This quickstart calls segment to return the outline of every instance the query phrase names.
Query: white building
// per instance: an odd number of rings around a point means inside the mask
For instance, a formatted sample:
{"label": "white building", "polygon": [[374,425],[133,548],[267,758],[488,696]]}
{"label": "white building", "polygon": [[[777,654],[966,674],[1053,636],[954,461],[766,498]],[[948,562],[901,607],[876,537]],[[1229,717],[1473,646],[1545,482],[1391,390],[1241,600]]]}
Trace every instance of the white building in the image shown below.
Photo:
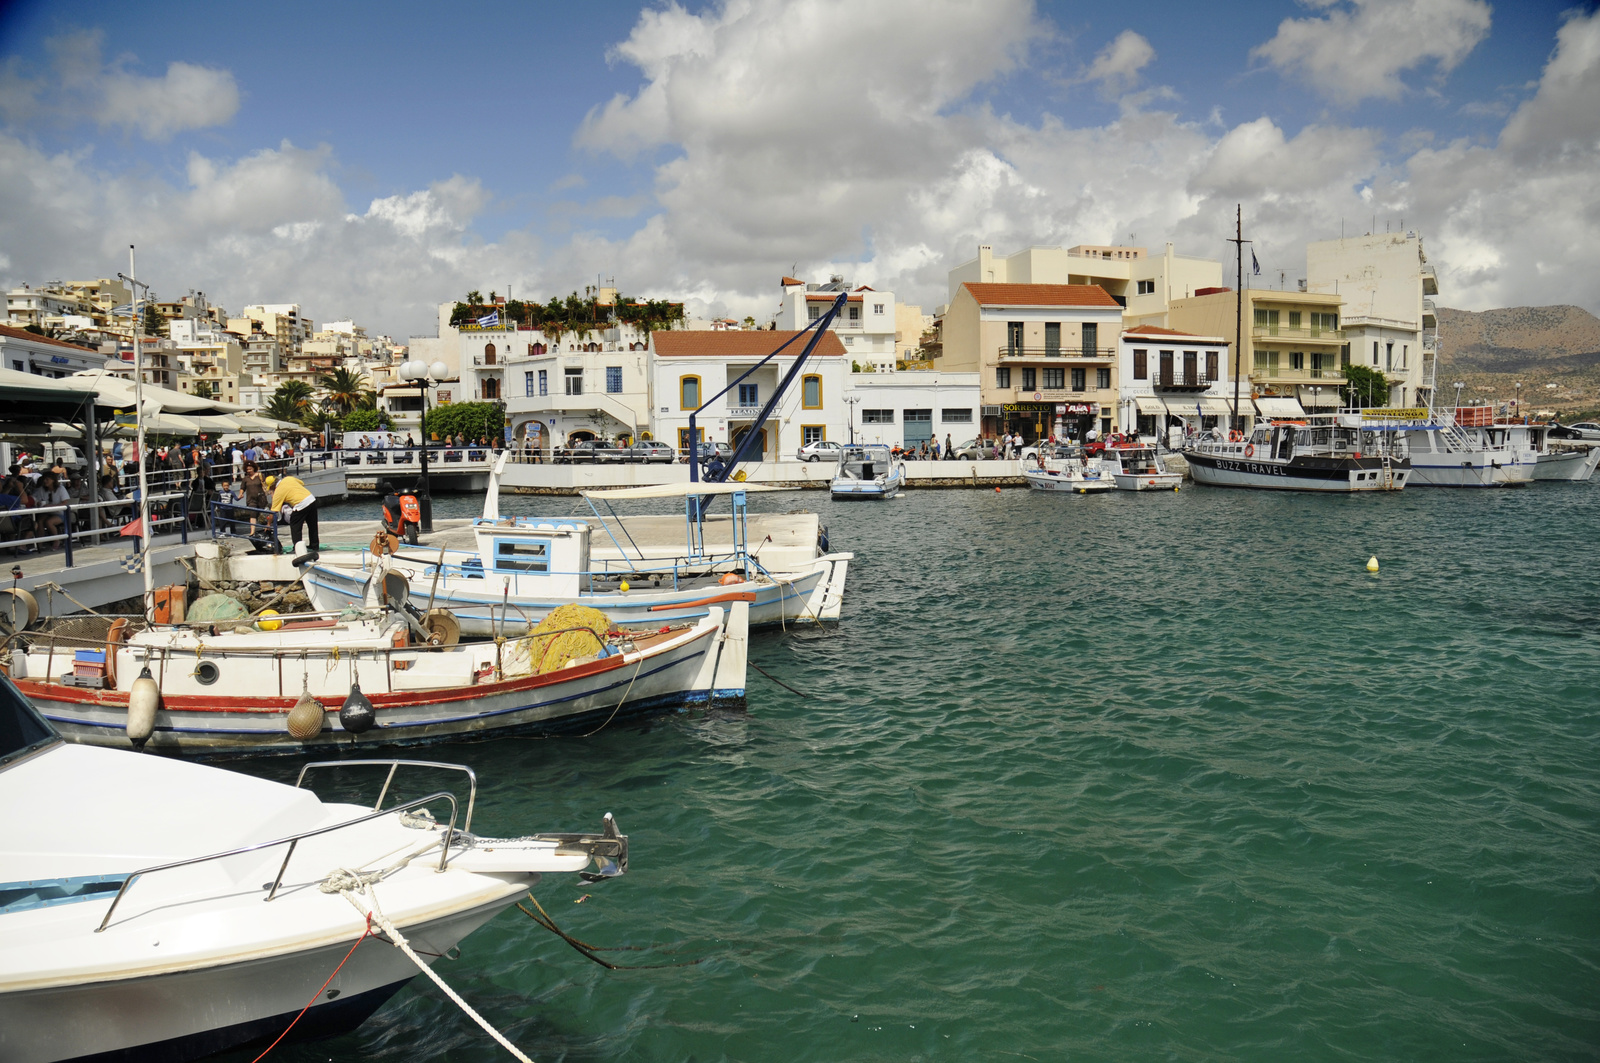
{"label": "white building", "polygon": [[[1118,367],[1119,397],[1117,427],[1124,432],[1136,430],[1143,437],[1159,436],[1173,424],[1195,432],[1214,427],[1229,428],[1235,394],[1235,383],[1228,339],[1218,336],[1201,336],[1154,326],[1141,326],[1124,331],[1119,340]],[[1239,414],[1246,422],[1254,417],[1250,382],[1247,375],[1238,380]]]}
{"label": "white building", "polygon": [[52,378],[59,378],[84,370],[99,369],[107,365],[108,358],[106,354],[6,325],[0,325],[0,365],[7,369]]}
{"label": "white building", "polygon": [[[699,440],[739,444],[813,335],[800,336],[793,330],[713,331],[673,331],[651,332],[652,429],[656,437],[686,452],[689,445],[689,415],[708,401],[695,420]],[[850,367],[846,348],[839,335],[830,332],[822,337],[800,375],[784,395],[761,432],[761,456],[764,461],[791,457],[803,444],[824,440],[847,441],[847,411],[843,398]],[[738,379],[790,339],[783,353],[743,379]]]}
{"label": "white building", "polygon": [[1375,234],[1310,243],[1307,247],[1307,292],[1341,295],[1343,302],[1341,327],[1348,342],[1350,363],[1381,371],[1390,382],[1390,406],[1428,406],[1433,391],[1438,349],[1437,319],[1433,297],[1438,293],[1435,269],[1427,260],[1420,237],[1414,230],[1405,233]]}
{"label": "white building", "polygon": [[[463,390],[480,401],[497,399],[505,404],[513,439],[537,440],[541,449],[576,439],[625,437],[636,439],[650,428],[649,336],[629,325],[616,325],[584,334],[569,332],[549,339],[542,330],[509,330],[501,334],[463,332],[461,361]],[[469,355],[468,346],[482,347]]]}
{"label": "white building", "polygon": [[1033,246],[1006,256],[995,256],[991,245],[980,245],[977,257],[948,271],[950,300],[954,303],[963,283],[1099,285],[1122,307],[1126,325],[1168,325],[1165,315],[1170,302],[1222,285],[1222,269],[1220,261],[1175,254],[1174,245],[1168,242],[1160,255],[1152,256],[1146,247],[1114,245],[1078,245],[1070,248]]}
{"label": "white building", "polygon": [[841,442],[883,443],[915,448],[925,441],[960,445],[978,436],[981,381],[977,372],[945,372],[933,370],[908,370],[890,373],[852,373],[847,376],[844,399],[848,408],[846,437]]}
{"label": "white building", "polygon": [[807,283],[791,277],[782,278],[782,299],[775,326],[779,331],[797,331],[821,317],[842,292],[848,292],[846,306],[832,324],[831,331],[838,335],[850,360],[861,365],[872,365],[876,371],[893,372],[897,358],[896,339],[897,313],[893,292],[877,291],[867,286],[852,287],[841,276],[834,276],[825,284]]}

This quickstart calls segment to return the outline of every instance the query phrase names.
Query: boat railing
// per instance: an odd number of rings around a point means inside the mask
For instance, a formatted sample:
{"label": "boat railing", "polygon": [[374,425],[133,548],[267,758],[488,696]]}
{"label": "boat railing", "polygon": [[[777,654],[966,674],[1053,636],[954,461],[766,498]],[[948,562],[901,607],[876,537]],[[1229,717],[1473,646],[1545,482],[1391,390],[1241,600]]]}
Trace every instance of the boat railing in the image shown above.
{"label": "boat railing", "polygon": [[[28,551],[61,542],[64,567],[71,568],[75,565],[74,548],[119,538],[125,525],[103,523],[94,519],[93,514],[106,512],[131,521],[136,518],[139,503],[131,498],[101,502],[73,502],[34,507],[0,510],[0,518],[11,519],[13,530],[19,529],[23,521],[31,520],[35,530],[48,527],[49,516],[60,514],[63,521],[59,532],[0,539],[0,549]],[[178,531],[182,543],[187,544],[189,527],[189,493],[183,492],[149,496],[151,538],[166,529]],[[130,536],[137,552],[138,536]]]}
{"label": "boat railing", "polygon": [[468,777],[469,794],[462,830],[470,833],[475,806],[477,787],[476,773],[468,766],[454,763],[392,758],[373,758],[367,759],[311,762],[303,765],[295,783],[296,788],[302,787],[308,773],[315,769],[338,768],[357,766],[387,766],[389,770],[373,808],[374,812],[380,811],[398,769],[403,766],[409,767],[430,768],[462,772]]}
{"label": "boat railing", "polygon": [[[676,557],[655,559],[651,558],[591,559],[591,568],[576,573],[590,592],[594,591],[597,582],[671,575],[674,590],[684,581],[695,576],[712,574],[719,569],[749,564],[766,574],[756,558],[739,549],[725,553],[707,554],[697,558]],[[553,572],[516,572],[499,570],[479,563],[446,561],[441,564],[436,558],[422,558],[401,554],[394,555],[396,560],[412,562],[422,567],[416,578],[427,580],[432,579],[436,571],[444,578],[489,579],[494,577],[545,576],[562,574]],[[371,557],[364,548],[361,554],[361,568],[365,571],[371,564]]]}
{"label": "boat railing", "polygon": [[447,791],[440,791],[403,803],[387,811],[375,811],[348,821],[297,833],[289,836],[225,851],[148,867],[132,872],[123,882],[95,933],[103,932],[109,924],[113,914],[135,880],[159,872],[287,845],[288,849],[264,900],[269,902],[275,898],[298,843],[303,840],[364,823],[383,816],[394,815],[444,799],[450,802],[451,812],[441,850],[438,871],[444,872],[455,836],[458,807],[455,795]]}

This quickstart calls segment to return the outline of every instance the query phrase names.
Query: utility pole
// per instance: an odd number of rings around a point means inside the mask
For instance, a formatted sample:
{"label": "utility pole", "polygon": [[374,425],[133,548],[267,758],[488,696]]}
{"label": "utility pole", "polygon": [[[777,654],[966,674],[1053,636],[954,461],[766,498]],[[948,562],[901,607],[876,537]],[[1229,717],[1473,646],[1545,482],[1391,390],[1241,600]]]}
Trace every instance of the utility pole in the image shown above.
{"label": "utility pole", "polygon": [[1236,237],[1227,242],[1236,243],[1236,263],[1237,275],[1236,298],[1236,323],[1235,346],[1233,420],[1233,429],[1242,431],[1239,414],[1240,392],[1240,376],[1242,353],[1242,294],[1243,290],[1242,249],[1244,243],[1249,242],[1242,238],[1242,204],[1237,204],[1236,209]]}

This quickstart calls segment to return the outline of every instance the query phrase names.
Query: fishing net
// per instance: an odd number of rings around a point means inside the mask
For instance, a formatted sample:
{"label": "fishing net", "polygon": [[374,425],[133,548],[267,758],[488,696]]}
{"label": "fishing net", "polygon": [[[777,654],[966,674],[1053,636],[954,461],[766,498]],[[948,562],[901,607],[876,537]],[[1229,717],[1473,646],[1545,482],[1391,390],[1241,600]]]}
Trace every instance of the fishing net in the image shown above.
{"label": "fishing net", "polygon": [[[610,620],[602,611],[588,606],[564,604],[551,611],[526,637],[507,643],[503,657],[502,673],[509,676],[550,673],[564,667],[572,660],[597,656],[604,644],[606,634],[612,626]],[[588,630],[562,630],[576,628]]]}

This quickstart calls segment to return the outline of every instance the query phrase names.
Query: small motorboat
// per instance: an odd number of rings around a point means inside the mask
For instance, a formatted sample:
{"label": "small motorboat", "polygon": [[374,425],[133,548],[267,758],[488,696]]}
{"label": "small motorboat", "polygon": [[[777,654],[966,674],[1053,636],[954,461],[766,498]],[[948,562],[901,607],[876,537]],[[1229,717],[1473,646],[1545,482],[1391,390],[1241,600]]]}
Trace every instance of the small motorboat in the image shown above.
{"label": "small motorboat", "polygon": [[[599,834],[544,833],[500,840],[471,834],[477,779],[460,765],[398,760],[325,762],[305,764],[294,787],[205,765],[66,743],[8,680],[0,677],[0,803],[16,811],[0,845],[0,1058],[10,1063],[95,1059],[185,1061],[236,1048],[255,1049],[353,1030],[405,984],[549,875],[580,875],[593,882],[623,874],[628,866],[628,841],[608,814]],[[313,771],[367,772],[377,802],[363,806],[321,800],[304,785]],[[401,767],[414,794],[417,774],[465,776],[464,784],[384,804]]]}
{"label": "small motorboat", "polygon": [[1107,492],[1114,489],[1114,479],[1096,464],[1088,460],[1082,447],[1075,443],[1058,445],[1038,452],[1037,459],[1022,461],[1022,475],[1030,488],[1039,490],[1088,494]]}
{"label": "small motorboat", "polygon": [[905,462],[886,444],[852,444],[846,446],[841,455],[837,472],[830,482],[830,492],[834,499],[891,499],[902,490],[906,481]]}
{"label": "small motorboat", "polygon": [[1181,486],[1182,474],[1168,470],[1159,457],[1154,446],[1133,442],[1107,445],[1100,454],[1099,463],[1102,470],[1110,474],[1117,490],[1132,491],[1177,491]]}

